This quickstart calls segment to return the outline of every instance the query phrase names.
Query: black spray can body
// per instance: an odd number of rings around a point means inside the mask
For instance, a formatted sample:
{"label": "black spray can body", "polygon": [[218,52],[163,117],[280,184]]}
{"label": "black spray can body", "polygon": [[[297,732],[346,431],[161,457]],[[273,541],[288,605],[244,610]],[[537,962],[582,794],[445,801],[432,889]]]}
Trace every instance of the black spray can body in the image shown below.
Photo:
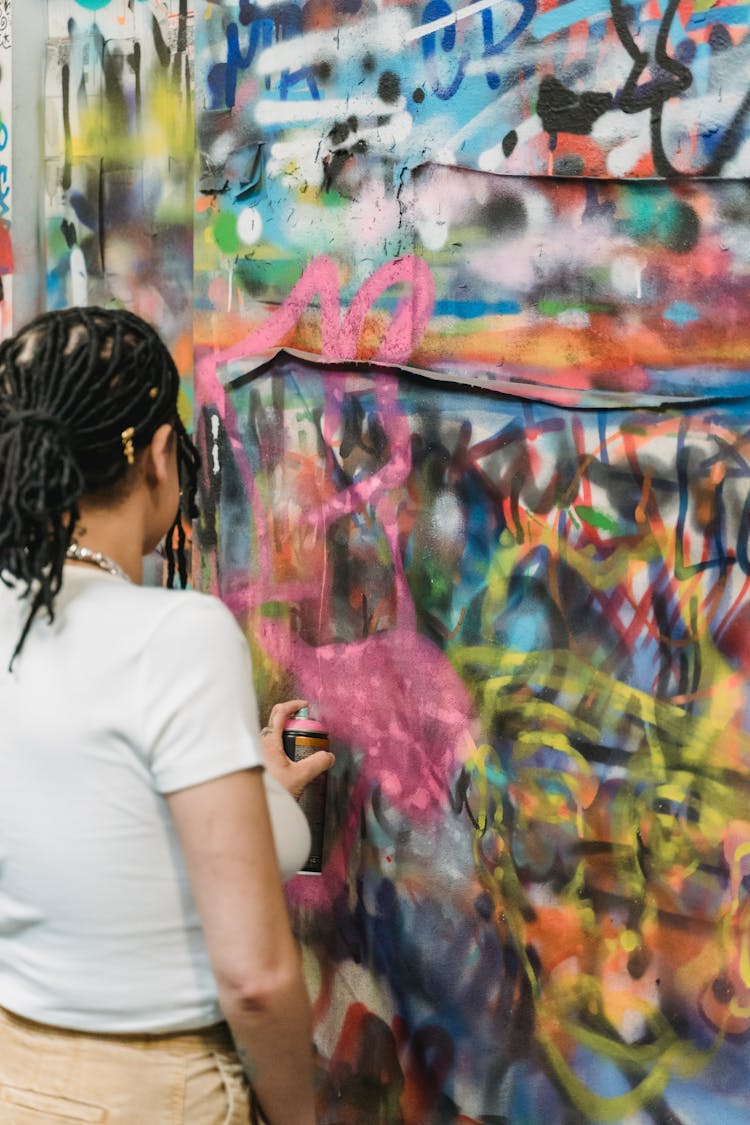
{"label": "black spray can body", "polygon": [[[308,821],[312,840],[310,855],[301,873],[320,874],[322,870],[327,786],[327,774],[325,772],[306,786],[298,802]],[[329,747],[328,735],[321,723],[308,717],[307,708],[303,708],[295,717],[285,724],[283,735],[283,750],[292,761],[299,761],[320,750],[327,751]]]}

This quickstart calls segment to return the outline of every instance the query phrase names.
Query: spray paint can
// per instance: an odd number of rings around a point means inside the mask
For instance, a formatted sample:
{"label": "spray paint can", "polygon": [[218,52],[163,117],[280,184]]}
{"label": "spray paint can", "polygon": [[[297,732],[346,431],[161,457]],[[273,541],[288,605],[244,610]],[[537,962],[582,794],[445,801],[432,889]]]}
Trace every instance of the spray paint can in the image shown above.
{"label": "spray paint can", "polygon": [[[309,823],[312,841],[310,855],[301,873],[320,874],[322,870],[327,786],[327,773],[324,773],[307,785],[299,800],[299,804]],[[292,761],[299,761],[320,750],[327,751],[329,747],[328,734],[320,722],[310,718],[308,708],[304,707],[286,723],[283,732],[283,745],[285,753]]]}

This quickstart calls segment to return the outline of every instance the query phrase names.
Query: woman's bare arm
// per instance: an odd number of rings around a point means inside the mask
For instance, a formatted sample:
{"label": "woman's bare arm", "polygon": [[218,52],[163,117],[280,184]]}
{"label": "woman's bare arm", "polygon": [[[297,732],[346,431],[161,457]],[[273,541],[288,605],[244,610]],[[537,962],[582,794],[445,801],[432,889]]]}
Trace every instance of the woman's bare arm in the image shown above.
{"label": "woman's bare arm", "polygon": [[166,799],[178,832],[219,992],[220,1004],[233,1033],[238,1051],[270,1125],[314,1125],[313,1070],[309,1002],[301,972],[300,955],[290,929],[274,848],[261,770],[244,770],[170,794]]}

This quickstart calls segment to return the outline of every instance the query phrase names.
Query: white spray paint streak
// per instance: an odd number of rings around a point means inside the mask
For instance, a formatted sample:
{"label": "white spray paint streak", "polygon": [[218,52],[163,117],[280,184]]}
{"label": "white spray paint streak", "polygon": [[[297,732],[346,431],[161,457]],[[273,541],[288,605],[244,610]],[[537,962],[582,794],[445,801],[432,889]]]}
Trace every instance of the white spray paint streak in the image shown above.
{"label": "white spray paint streak", "polygon": [[405,43],[409,43],[449,27],[486,9],[497,7],[506,2],[506,0],[475,0],[475,2],[468,5],[449,15],[437,19],[408,31],[404,38]]}
{"label": "white spray paint streak", "polygon": [[692,136],[695,132],[705,132],[715,127],[723,130],[731,121],[745,96],[744,91],[736,90],[726,94],[719,91],[702,97],[692,98],[686,96],[679,100],[671,99],[664,103],[662,118],[662,127],[663,135],[668,136],[671,128],[676,125],[689,127]]}
{"label": "white spray paint streak", "polygon": [[618,146],[608,154],[606,162],[607,171],[611,176],[618,177],[628,175],[639,160],[651,151],[651,141],[648,123],[644,120],[640,136],[635,137]]}
{"label": "white spray paint streak", "polygon": [[[387,124],[370,127],[359,127],[352,136],[367,142],[369,151],[376,152],[381,150],[392,155],[394,147],[408,138],[412,131],[413,119],[410,113],[405,111],[393,115]],[[271,160],[277,164],[285,162],[298,161],[303,164],[305,155],[312,155],[320,163],[320,157],[336,150],[338,146],[325,143],[327,138],[322,138],[317,134],[310,136],[304,133],[286,140],[274,142],[270,149]]]}
{"label": "white spray paint streak", "polygon": [[261,52],[254,69],[256,74],[263,76],[291,70],[336,56],[341,60],[360,57],[365,50],[377,54],[397,54],[402,50],[405,36],[410,28],[410,22],[405,12],[389,11],[376,20],[368,20],[351,27],[328,29],[324,31],[312,32],[274,45]]}
{"label": "white spray paint streak", "polygon": [[220,469],[219,448],[218,444],[219,428],[219,418],[217,414],[211,414],[211,421],[212,443],[212,470],[214,475],[218,475]]}
{"label": "white spray paint streak", "polygon": [[723,168],[723,175],[731,179],[742,179],[746,177],[748,167],[750,167],[750,138],[742,144],[736,154]]}
{"label": "white spray paint streak", "polygon": [[648,123],[648,113],[630,114],[625,114],[617,109],[607,112],[598,118],[592,126],[591,137],[599,144],[604,146],[636,139],[641,135],[644,123]]}
{"label": "white spray paint streak", "polygon": [[211,144],[208,155],[213,164],[217,166],[223,166],[229,157],[237,149],[237,142],[236,138],[230,130],[219,136]]}
{"label": "white spray paint streak", "polygon": [[[335,151],[337,146],[330,144],[327,138],[322,138],[319,133],[301,132],[286,140],[276,142],[271,146],[266,171],[269,178],[288,177],[289,183],[300,186],[305,183],[320,187],[324,181],[325,169],[321,158]],[[369,153],[393,156],[410,136],[413,129],[413,117],[407,112],[397,113],[386,125],[359,128],[354,135],[367,143]]]}
{"label": "white spray paint streak", "polygon": [[[689,127],[691,134],[716,126],[723,128],[731,121],[745,95],[741,90],[726,94],[719,91],[706,96],[690,98],[687,94],[680,99],[674,98],[667,101],[663,107],[662,124],[663,135],[668,136],[671,128],[678,125]],[[642,121],[646,119],[647,113],[628,115],[618,111],[610,111],[597,120],[592,129],[592,138],[600,144],[617,143],[640,133]]]}
{"label": "white spray paint streak", "polygon": [[283,101],[264,100],[259,102],[255,111],[255,119],[258,124],[266,126],[290,123],[298,123],[318,121],[332,121],[345,119],[349,116],[366,117],[385,117],[399,113],[405,109],[406,101],[403,96],[390,104],[378,98],[366,98],[336,99],[328,101]]}
{"label": "white spray paint streak", "polygon": [[88,306],[89,302],[88,295],[88,278],[84,255],[80,247],[76,245],[72,248],[70,256],[71,300],[72,305]]}

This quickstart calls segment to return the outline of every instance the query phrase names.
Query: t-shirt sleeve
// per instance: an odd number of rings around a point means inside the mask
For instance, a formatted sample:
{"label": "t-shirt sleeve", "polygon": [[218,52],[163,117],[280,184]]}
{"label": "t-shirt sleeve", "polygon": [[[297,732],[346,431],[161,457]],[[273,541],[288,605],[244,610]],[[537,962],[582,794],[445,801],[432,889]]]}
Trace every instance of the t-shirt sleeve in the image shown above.
{"label": "t-shirt sleeve", "polygon": [[258,711],[247,643],[231,614],[221,602],[205,594],[174,594],[181,602],[169,611],[155,629],[144,648],[142,670],[142,699],[145,748],[157,792],[164,794],[201,783],[241,769],[264,766],[259,734]]}

